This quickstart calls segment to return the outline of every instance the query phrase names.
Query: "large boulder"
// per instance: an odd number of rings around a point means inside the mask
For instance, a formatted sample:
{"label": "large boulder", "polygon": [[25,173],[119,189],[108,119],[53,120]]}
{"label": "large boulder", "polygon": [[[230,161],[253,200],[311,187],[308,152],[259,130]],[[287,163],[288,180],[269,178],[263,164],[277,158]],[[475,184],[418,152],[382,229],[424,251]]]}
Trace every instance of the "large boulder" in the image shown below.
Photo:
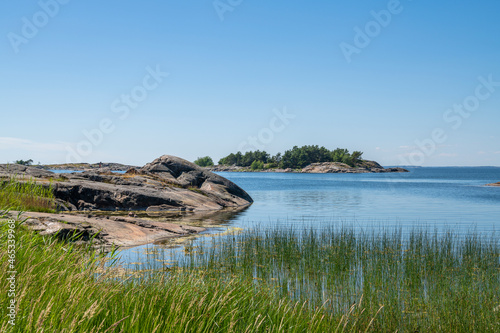
{"label": "large boulder", "polygon": [[152,174],[160,178],[168,180],[183,187],[194,187],[206,192],[228,200],[238,198],[242,199],[250,203],[253,202],[252,198],[242,189],[234,183],[223,177],[211,172],[188,161],[175,156],[165,155],[142,167],[139,171],[144,174]]}

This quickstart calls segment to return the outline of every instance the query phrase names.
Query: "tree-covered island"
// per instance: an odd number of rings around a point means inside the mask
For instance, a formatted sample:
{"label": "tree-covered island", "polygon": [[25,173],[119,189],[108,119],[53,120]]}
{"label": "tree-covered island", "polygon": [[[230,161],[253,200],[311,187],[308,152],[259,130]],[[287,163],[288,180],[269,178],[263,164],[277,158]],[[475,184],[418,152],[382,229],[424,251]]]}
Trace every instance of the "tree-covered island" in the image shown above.
{"label": "tree-covered island", "polygon": [[363,160],[362,158],[363,152],[354,150],[351,154],[348,149],[337,148],[333,150],[329,150],[323,146],[313,145],[306,145],[301,147],[296,146],[282,153],[271,155],[265,151],[258,150],[254,151],[232,153],[222,158],[218,162],[218,166],[212,167],[204,162],[210,157],[199,158],[195,163],[201,166],[209,166],[215,171],[258,171],[262,170],[273,171],[280,171],[284,170],[317,173],[344,172],[404,172],[408,170],[397,168],[384,169],[378,162]]}

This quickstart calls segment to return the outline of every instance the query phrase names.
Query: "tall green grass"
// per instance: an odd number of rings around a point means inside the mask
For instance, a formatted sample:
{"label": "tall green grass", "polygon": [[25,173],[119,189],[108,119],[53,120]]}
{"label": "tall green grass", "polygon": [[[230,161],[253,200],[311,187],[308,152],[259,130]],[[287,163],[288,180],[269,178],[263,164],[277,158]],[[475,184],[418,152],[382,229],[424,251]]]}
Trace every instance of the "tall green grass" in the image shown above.
{"label": "tall green grass", "polygon": [[346,329],[369,326],[377,332],[500,332],[500,249],[498,237],[483,235],[473,232],[469,235],[461,236],[450,231],[443,234],[425,229],[415,229],[406,234],[400,229],[360,232],[348,227],[297,230],[279,227],[268,230],[252,229],[225,237],[213,237],[211,241],[191,244],[187,247],[186,255],[173,258],[181,269],[206,272],[207,278],[220,281],[229,280],[236,277],[254,281],[255,286],[277,291],[278,297],[286,297],[298,302],[306,302],[310,310],[323,308],[335,318],[340,318],[353,307],[361,310],[352,314],[353,319],[347,323]]}
{"label": "tall green grass", "polygon": [[43,186],[30,179],[25,179],[14,177],[2,180],[0,178],[0,207],[4,207],[19,211],[50,212],[55,212],[56,208],[53,192],[49,186]]}
{"label": "tall green grass", "polygon": [[[29,231],[16,221],[16,296],[17,312],[16,325],[12,327],[6,320],[9,284],[6,278],[9,262],[7,247],[8,226],[2,222],[0,232],[0,319],[0,332],[496,332],[500,331],[500,248],[498,237],[493,234],[487,237],[474,232],[464,236],[449,232],[442,234],[419,228],[405,234],[399,229],[385,229],[361,232],[348,227],[313,229],[278,228],[266,230],[252,229],[212,239],[206,243],[194,243],[185,247],[184,256],[175,258],[177,265],[163,263],[157,270],[152,263],[147,265],[145,274],[130,274],[117,265],[115,257],[100,255],[90,247],[80,247]],[[152,257],[157,264],[161,257],[161,252]],[[0,214],[0,221],[6,218]]]}
{"label": "tall green grass", "polygon": [[[7,296],[8,283],[3,275],[0,281],[0,319],[0,331],[7,332],[187,332],[342,332],[362,309],[355,306],[347,311],[342,318],[333,317],[322,309],[310,309],[307,302],[295,302],[286,297],[279,297],[275,290],[235,276],[229,279],[219,280],[203,272],[157,271],[148,279],[125,279],[116,265],[107,266],[104,258],[89,250],[74,248],[70,244],[58,242],[53,239],[34,234],[17,225],[16,230],[17,249],[16,258],[17,282],[16,300],[18,307],[16,325],[11,327],[6,320],[6,305],[10,300]],[[6,226],[2,224],[0,262],[0,269],[3,273],[8,271],[6,244]],[[363,332],[369,325],[350,325]]]}

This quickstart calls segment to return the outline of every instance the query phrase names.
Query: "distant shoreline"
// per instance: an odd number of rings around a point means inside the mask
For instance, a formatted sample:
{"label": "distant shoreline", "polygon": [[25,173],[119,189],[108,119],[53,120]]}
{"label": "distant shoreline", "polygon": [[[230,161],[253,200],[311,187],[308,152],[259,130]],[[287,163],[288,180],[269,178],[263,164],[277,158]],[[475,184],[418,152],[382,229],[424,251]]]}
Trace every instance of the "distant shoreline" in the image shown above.
{"label": "distant shoreline", "polygon": [[377,163],[370,161],[365,161],[370,163],[365,165],[352,167],[346,164],[337,162],[333,162],[313,163],[301,169],[293,169],[289,168],[285,169],[279,168],[257,169],[253,169],[249,167],[219,165],[210,167],[205,167],[205,169],[214,172],[256,172],[279,173],[313,173],[317,174],[336,173],[348,173],[352,174],[367,173],[394,173],[409,172],[409,170],[399,167],[384,168]]}
{"label": "distant shoreline", "polygon": [[[204,169],[213,172],[256,172],[279,173],[381,173],[410,172],[406,168],[394,167],[385,168],[374,162],[366,166],[358,166],[352,167],[343,163],[335,162],[325,162],[323,163],[313,163],[301,169],[296,169],[286,168],[288,169],[277,168],[259,169],[253,170],[249,167],[219,165],[208,167],[204,167]],[[40,169],[49,170],[64,170],[81,171],[99,169],[107,169],[111,171],[126,171],[132,168],[138,169],[140,167],[116,163],[68,163],[66,164],[55,164],[32,166]]]}
{"label": "distant shoreline", "polygon": [[[69,163],[67,164],[57,164],[31,165],[34,167],[45,170],[64,170],[81,171],[98,169],[102,168],[106,168],[112,171],[126,171],[131,168],[141,168],[137,166],[115,163],[102,163],[100,168],[99,163]],[[214,172],[264,172],[287,173],[305,173],[298,169],[289,169],[291,170],[275,168],[274,169],[252,170],[248,167],[240,167],[221,165],[215,165],[217,166],[203,167],[207,170]],[[402,166],[388,167],[382,168],[386,170],[397,169],[403,169],[409,171],[407,168],[415,169],[420,168],[500,168],[500,166],[410,166],[404,165]],[[487,186],[499,186],[494,184],[487,184]],[[381,171],[384,172],[397,172],[395,171]],[[359,173],[367,173],[365,172],[356,172]],[[407,172],[405,171],[397,171],[400,172]],[[375,171],[370,173],[376,173]]]}

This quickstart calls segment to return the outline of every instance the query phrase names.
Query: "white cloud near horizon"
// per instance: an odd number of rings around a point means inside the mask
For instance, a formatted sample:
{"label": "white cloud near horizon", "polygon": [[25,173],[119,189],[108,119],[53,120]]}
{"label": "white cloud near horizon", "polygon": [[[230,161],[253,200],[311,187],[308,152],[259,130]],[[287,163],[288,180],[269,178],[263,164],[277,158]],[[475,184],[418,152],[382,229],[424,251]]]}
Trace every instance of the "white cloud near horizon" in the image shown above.
{"label": "white cloud near horizon", "polygon": [[31,140],[19,138],[7,137],[0,137],[0,150],[7,150],[14,149],[27,151],[42,152],[57,152],[66,151],[66,147],[71,145],[63,142],[51,143],[36,142]]}

